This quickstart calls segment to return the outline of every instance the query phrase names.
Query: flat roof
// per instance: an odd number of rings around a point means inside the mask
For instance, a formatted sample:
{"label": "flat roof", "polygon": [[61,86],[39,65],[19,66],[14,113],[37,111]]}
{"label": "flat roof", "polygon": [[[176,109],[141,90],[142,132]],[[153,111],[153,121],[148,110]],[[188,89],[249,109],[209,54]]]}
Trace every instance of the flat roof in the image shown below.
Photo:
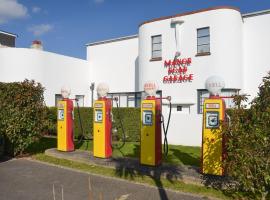
{"label": "flat roof", "polygon": [[248,13],[242,14],[243,19],[244,18],[247,17],[260,16],[258,15],[270,14],[270,9],[266,9],[268,10],[264,10]]}
{"label": "flat roof", "polygon": [[14,37],[16,37],[17,39],[18,36],[19,35],[8,32],[0,30],[0,33]]}
{"label": "flat roof", "polygon": [[105,40],[100,41],[96,42],[94,42],[86,44],[86,46],[93,46],[103,44],[114,42],[126,40],[136,38],[138,37],[137,33],[136,35],[132,35],[123,37],[116,38]]}
{"label": "flat roof", "polygon": [[[182,16],[194,14],[208,11],[220,9],[231,9],[240,12],[239,8],[234,7],[230,6],[217,6],[219,7],[214,7],[203,9],[198,10],[189,12],[186,12],[170,16],[167,16],[154,19],[143,22],[139,25],[139,27],[144,24],[145,24],[157,21],[173,18]],[[116,38],[105,40],[103,40],[86,44],[86,46],[91,46],[109,43],[114,42],[131,39],[139,37],[138,36],[138,34],[134,35],[133,35]],[[249,13],[241,14],[243,18],[248,17],[258,16],[259,15],[270,14],[270,9],[265,10],[259,11]]]}
{"label": "flat roof", "polygon": [[158,21],[169,19],[177,17],[184,16],[188,15],[195,14],[199,13],[204,12],[215,10],[222,9],[230,9],[235,10],[239,12],[240,12],[239,8],[234,7],[230,6],[216,6],[218,7],[214,7],[203,9],[198,10],[194,11],[186,12],[170,16],[167,16],[154,19],[143,22],[139,25],[139,27],[145,24]]}

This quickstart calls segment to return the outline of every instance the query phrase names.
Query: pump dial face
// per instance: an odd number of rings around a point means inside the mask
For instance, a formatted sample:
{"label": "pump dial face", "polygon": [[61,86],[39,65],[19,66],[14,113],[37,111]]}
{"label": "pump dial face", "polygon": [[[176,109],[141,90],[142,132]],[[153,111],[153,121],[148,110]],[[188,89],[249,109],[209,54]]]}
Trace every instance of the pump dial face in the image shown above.
{"label": "pump dial face", "polygon": [[102,114],[102,110],[95,110],[95,122],[102,122],[103,115]]}
{"label": "pump dial face", "polygon": [[64,120],[64,109],[58,109],[58,120]]}
{"label": "pump dial face", "polygon": [[153,121],[152,117],[153,119],[153,115],[152,111],[143,111],[143,125],[150,126],[151,126],[153,122],[151,121]]}
{"label": "pump dial face", "polygon": [[219,113],[217,112],[206,112],[206,128],[218,128],[219,126]]}

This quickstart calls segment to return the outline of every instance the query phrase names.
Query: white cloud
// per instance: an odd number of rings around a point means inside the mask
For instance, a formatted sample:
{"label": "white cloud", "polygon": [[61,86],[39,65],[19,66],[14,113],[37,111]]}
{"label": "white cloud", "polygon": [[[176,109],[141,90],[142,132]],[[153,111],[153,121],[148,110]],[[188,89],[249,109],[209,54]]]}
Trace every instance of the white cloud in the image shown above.
{"label": "white cloud", "polygon": [[5,23],[10,20],[13,19],[18,19],[26,17],[28,14],[27,8],[23,5],[17,2],[17,0],[0,0],[0,24]]}
{"label": "white cloud", "polygon": [[37,6],[33,6],[35,7],[32,7],[32,12],[35,13],[39,13],[41,10],[41,8]]}
{"label": "white cloud", "polygon": [[34,25],[28,28],[28,31],[32,32],[34,36],[40,36],[51,31],[52,29],[53,31],[53,25],[49,24],[42,24],[38,25]]}
{"label": "white cloud", "polygon": [[103,0],[94,0],[95,3],[103,3],[105,1]]}

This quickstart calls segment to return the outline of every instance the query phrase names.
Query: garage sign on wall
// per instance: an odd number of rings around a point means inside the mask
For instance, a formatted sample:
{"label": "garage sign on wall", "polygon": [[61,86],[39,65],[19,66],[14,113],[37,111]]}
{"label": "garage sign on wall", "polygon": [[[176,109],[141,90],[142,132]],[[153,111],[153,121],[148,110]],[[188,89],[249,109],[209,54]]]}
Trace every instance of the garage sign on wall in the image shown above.
{"label": "garage sign on wall", "polygon": [[165,60],[164,63],[164,70],[165,68],[167,72],[166,74],[163,78],[163,83],[171,84],[173,83],[177,83],[192,82],[194,77],[194,74],[189,73],[189,68],[192,62],[192,59],[190,58],[182,58],[184,59]]}

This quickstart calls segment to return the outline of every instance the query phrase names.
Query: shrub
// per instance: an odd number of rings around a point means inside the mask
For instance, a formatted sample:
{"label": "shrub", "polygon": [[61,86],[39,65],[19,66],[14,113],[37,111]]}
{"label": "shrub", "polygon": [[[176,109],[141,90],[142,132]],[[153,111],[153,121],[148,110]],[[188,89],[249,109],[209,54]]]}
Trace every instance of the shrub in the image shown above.
{"label": "shrub", "polygon": [[230,126],[226,125],[224,127],[224,133],[228,139],[227,148],[228,156],[226,161],[227,173],[237,181],[237,187],[233,188],[233,192],[239,191],[244,193],[249,199],[270,199],[270,72],[268,76],[263,78],[263,84],[259,87],[259,91],[258,95],[251,103],[250,109],[246,109],[246,102],[247,98],[243,96],[237,96],[233,98],[238,108],[230,110],[230,115],[231,121]]}
{"label": "shrub", "polygon": [[12,155],[22,154],[27,147],[40,137],[45,128],[46,122],[46,108],[44,104],[43,93],[44,89],[41,84],[33,81],[26,80],[22,82],[6,83],[0,83],[0,134],[4,136],[5,142],[6,152]]}
{"label": "shrub", "polygon": [[[124,129],[126,133],[126,141],[139,141],[140,137],[140,108],[119,108],[119,110],[116,109],[118,108],[113,108],[113,115],[114,121],[113,126],[117,127],[118,131],[117,135],[119,140],[123,138],[122,137],[123,132],[121,128],[120,117],[122,120]],[[79,109],[84,132],[85,136],[88,138],[92,138],[93,126],[93,109],[88,107],[83,107]],[[57,109],[54,107],[50,107],[48,112],[48,119],[47,133],[51,134],[56,135],[57,129],[56,131],[57,117]],[[81,134],[81,130],[79,121],[78,112],[78,108],[75,107],[74,112],[74,133],[76,138]]]}

